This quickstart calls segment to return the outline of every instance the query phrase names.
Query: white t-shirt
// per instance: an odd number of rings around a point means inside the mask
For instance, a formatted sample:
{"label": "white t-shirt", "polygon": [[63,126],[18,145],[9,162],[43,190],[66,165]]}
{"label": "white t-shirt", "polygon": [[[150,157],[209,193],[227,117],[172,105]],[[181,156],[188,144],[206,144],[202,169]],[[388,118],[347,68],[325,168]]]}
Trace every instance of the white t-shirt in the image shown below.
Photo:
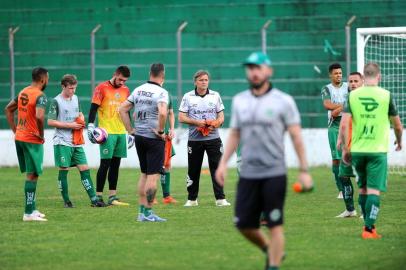
{"label": "white t-shirt", "polygon": [[[220,96],[218,92],[208,89],[206,94],[203,96],[198,95],[197,91],[193,90],[189,92],[184,95],[179,108],[179,111],[187,114],[189,118],[197,120],[213,120],[217,119],[217,114],[224,110],[224,106]],[[189,140],[191,141],[210,140],[220,138],[219,133],[217,129],[213,129],[208,136],[204,136],[198,131],[196,126],[192,125],[189,125]]]}

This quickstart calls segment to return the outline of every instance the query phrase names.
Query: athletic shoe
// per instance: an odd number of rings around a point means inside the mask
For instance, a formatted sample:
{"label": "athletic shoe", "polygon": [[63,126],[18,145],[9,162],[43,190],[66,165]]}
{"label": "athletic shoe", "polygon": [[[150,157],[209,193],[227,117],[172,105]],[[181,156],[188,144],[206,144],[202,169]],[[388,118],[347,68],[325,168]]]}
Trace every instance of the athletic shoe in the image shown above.
{"label": "athletic shoe", "polygon": [[359,218],[362,219],[364,218],[362,214],[361,214]]}
{"label": "athletic shoe", "polygon": [[67,201],[65,202],[64,203],[64,207],[67,208],[74,208],[74,207],[71,201]]}
{"label": "athletic shoe", "polygon": [[337,199],[343,199],[343,193],[340,191],[338,194]]}
{"label": "athletic shoe", "polygon": [[232,204],[230,203],[225,199],[218,199],[220,200],[216,200],[216,206],[221,206],[219,207],[225,206],[229,206]]}
{"label": "athletic shoe", "polygon": [[47,221],[47,219],[43,218],[33,214],[24,214],[23,217],[23,221]]}
{"label": "athletic shoe", "polygon": [[357,215],[357,214],[356,210],[350,211],[346,210],[340,214],[335,217],[338,218],[343,218],[356,217]]}
{"label": "athletic shoe", "polygon": [[121,202],[119,198],[115,196],[110,196],[112,197],[109,197],[108,205],[119,206],[129,206],[129,203]]}
{"label": "athletic shoe", "polygon": [[198,206],[198,201],[196,200],[187,200],[187,202],[183,205],[186,207],[191,207]]}
{"label": "athletic shoe", "polygon": [[374,227],[372,230],[373,231],[368,231],[364,225],[363,230],[362,235],[361,235],[363,239],[379,239],[382,237],[380,234],[379,235]]}
{"label": "athletic shoe", "polygon": [[165,222],[168,220],[163,218],[162,218],[157,215],[154,213],[150,214],[151,215],[144,217],[147,219],[152,219],[154,223],[155,222]]}
{"label": "athletic shoe", "polygon": [[45,218],[46,216],[46,215],[37,210],[34,210],[32,213],[32,214],[42,218]]}
{"label": "athletic shoe", "polygon": [[107,207],[107,206],[104,202],[103,200],[94,200],[96,201],[92,201],[90,206],[93,207]]}
{"label": "athletic shoe", "polygon": [[177,203],[177,199],[176,201],[172,196],[168,196],[164,198],[162,199],[164,200],[162,200],[164,204],[175,204]]}
{"label": "athletic shoe", "polygon": [[137,219],[138,222],[153,222],[153,219],[147,219],[143,213],[139,213]]}

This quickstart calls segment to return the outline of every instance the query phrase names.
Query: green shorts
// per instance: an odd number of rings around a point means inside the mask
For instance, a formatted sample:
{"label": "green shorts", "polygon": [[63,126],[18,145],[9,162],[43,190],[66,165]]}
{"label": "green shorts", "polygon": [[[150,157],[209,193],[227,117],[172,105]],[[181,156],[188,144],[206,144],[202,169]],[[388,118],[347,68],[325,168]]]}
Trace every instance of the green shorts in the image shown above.
{"label": "green shorts", "polygon": [[357,183],[360,188],[366,187],[382,191],[386,191],[387,183],[387,153],[378,153],[373,155],[369,154],[352,153],[352,163],[355,169],[357,176]]}
{"label": "green shorts", "polygon": [[339,167],[339,177],[355,177],[354,170],[353,172],[353,167],[350,165],[345,164],[341,159]]}
{"label": "green shorts", "polygon": [[43,144],[36,144],[19,141],[15,141],[16,148],[19,165],[20,170],[23,174],[24,172],[28,173],[32,173],[37,175],[41,175],[43,171],[43,155],[44,151],[43,148]]}
{"label": "green shorts", "polygon": [[336,146],[337,143],[339,131],[339,126],[335,125],[333,125],[328,128],[328,137],[332,160],[341,160],[341,151],[336,149],[338,148]]}
{"label": "green shorts", "polygon": [[106,142],[100,145],[100,158],[103,159],[110,159],[113,157],[126,158],[127,156],[127,149],[126,134],[109,134]]}
{"label": "green shorts", "polygon": [[54,156],[55,166],[60,167],[66,167],[64,168],[80,165],[86,165],[87,161],[85,153],[83,148],[81,147],[73,147],[62,145],[54,145]]}

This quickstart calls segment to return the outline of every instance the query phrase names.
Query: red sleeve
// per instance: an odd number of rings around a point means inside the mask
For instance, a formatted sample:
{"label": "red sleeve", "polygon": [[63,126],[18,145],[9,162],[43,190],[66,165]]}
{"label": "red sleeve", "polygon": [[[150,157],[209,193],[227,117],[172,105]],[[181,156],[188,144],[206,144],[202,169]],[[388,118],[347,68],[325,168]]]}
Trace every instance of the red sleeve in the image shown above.
{"label": "red sleeve", "polygon": [[100,85],[99,85],[95,88],[92,99],[92,103],[94,103],[100,106],[104,98],[104,88]]}

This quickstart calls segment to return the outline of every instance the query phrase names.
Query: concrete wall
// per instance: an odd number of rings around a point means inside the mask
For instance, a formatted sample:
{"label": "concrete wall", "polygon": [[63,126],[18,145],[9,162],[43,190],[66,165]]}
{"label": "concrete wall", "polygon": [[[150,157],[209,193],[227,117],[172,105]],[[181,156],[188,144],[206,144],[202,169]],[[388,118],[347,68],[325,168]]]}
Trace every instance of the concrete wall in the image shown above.
{"label": "concrete wall", "polygon": [[[306,145],[306,150],[307,156],[310,166],[329,166],[331,162],[330,150],[328,146],[327,129],[304,129],[303,132],[304,141]],[[14,138],[12,132],[8,130],[0,130],[0,167],[9,166],[17,166],[18,164],[14,143]],[[177,154],[173,159],[172,163],[174,167],[187,167],[187,130],[181,130],[177,132],[178,138],[175,142],[174,146]],[[52,140],[53,130],[45,130],[46,143],[44,145],[45,152],[44,157],[44,167],[50,167],[54,166],[53,149]],[[393,144],[394,140],[393,131],[391,134],[389,160],[389,165],[406,165],[406,151],[395,153]],[[97,167],[99,163],[99,150],[98,145],[94,145],[87,141],[85,147],[85,151],[87,155],[89,165],[92,167]],[[285,139],[286,145],[286,162],[289,167],[297,167],[298,164],[296,156],[290,140],[287,135]],[[121,166],[129,168],[138,168],[139,164],[135,149],[133,148],[128,151],[128,158],[122,160]],[[224,144],[226,141],[228,130],[223,128],[220,132]],[[229,166],[236,166],[234,156]],[[207,159],[205,156],[204,166],[207,166]],[[406,145],[406,139],[403,139],[403,145]]]}

